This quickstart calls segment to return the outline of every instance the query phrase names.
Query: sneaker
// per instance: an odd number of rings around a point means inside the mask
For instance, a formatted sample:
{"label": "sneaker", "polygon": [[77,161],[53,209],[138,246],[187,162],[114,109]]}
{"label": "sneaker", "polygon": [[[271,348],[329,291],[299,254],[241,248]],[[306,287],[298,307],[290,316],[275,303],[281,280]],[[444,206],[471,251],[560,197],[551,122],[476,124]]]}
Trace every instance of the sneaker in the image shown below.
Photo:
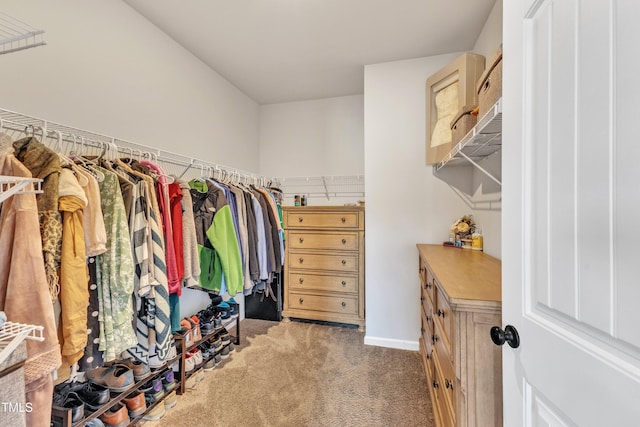
{"label": "sneaker", "polygon": [[68,390],[62,393],[54,391],[53,396],[53,402],[52,407],[65,412],[70,410],[72,417],[72,425],[75,425],[81,422],[85,417],[85,405],[76,392]]}
{"label": "sneaker", "polygon": [[228,319],[231,317],[230,310],[230,305],[226,302],[223,301],[216,307],[218,312],[220,313],[223,320]]}
{"label": "sneaker", "polygon": [[217,365],[221,363],[222,359],[221,355],[218,353],[214,355],[214,359],[215,365]]}
{"label": "sneaker", "polygon": [[127,408],[130,418],[135,418],[137,417],[146,411],[147,405],[146,407],[145,393],[141,391],[137,391],[124,398],[123,401]]}
{"label": "sneaker", "polygon": [[158,404],[160,405],[156,405],[153,409],[143,416],[143,420],[153,421],[160,420],[165,414],[165,405],[163,404]]}
{"label": "sneaker", "polygon": [[189,351],[190,355],[191,354],[194,361],[195,369],[197,369],[201,367],[204,361],[202,352],[199,348],[195,348]]}
{"label": "sneaker", "polygon": [[162,380],[163,385],[165,392],[170,392],[175,386],[175,376],[173,371],[169,370],[163,375]]}
{"label": "sneaker", "polygon": [[117,403],[100,416],[101,421],[105,424],[106,427],[123,427],[129,424],[130,420],[126,406],[120,403]]}
{"label": "sneaker", "polygon": [[177,402],[177,396],[175,391],[172,391],[172,392],[168,394],[166,398],[164,399],[164,403],[165,409],[170,409],[176,406]]}
{"label": "sneaker", "polygon": [[85,423],[85,427],[105,427],[105,424],[98,418],[94,418],[86,424]]}
{"label": "sneaker", "polygon": [[185,319],[190,323],[194,342],[199,342],[202,338],[202,336],[200,328],[200,322],[197,316],[193,316]]}
{"label": "sneaker", "polygon": [[229,342],[230,342],[230,335],[229,333],[224,327],[220,334],[220,337],[222,341],[222,344],[225,345]]}
{"label": "sneaker", "polygon": [[222,340],[219,332],[212,337],[210,338],[209,342],[212,347],[214,350],[218,350],[222,345]]}
{"label": "sneaker", "polygon": [[204,365],[203,369],[208,372],[214,369],[216,364],[215,359],[213,358],[209,359]]}
{"label": "sneaker", "polygon": [[161,379],[155,379],[144,384],[139,390],[144,393],[146,402],[150,405],[158,401],[163,398],[165,393],[164,391],[163,384]]}
{"label": "sneaker", "polygon": [[181,328],[180,333],[184,336],[185,344],[188,347],[192,346],[194,343],[193,335],[191,329],[191,324],[188,320],[184,319],[180,322]]}
{"label": "sneaker", "polygon": [[152,371],[158,371],[156,370],[161,369],[166,365],[166,361],[160,359],[156,351],[156,347],[154,343],[149,346],[149,354],[148,358],[149,362],[149,366]]}
{"label": "sneaker", "polygon": [[185,385],[187,389],[194,389],[196,385],[197,381],[196,380],[196,374],[192,375],[188,378],[187,377],[186,383]]}
{"label": "sneaker", "polygon": [[239,305],[232,296],[227,302],[229,304],[230,308],[230,316],[236,319],[239,315]]}
{"label": "sneaker", "polygon": [[228,346],[227,347],[229,348],[229,352],[231,353],[235,351],[235,344],[234,346],[233,342],[229,342]]}
{"label": "sneaker", "polygon": [[195,360],[193,356],[190,352],[187,352],[185,358],[185,372],[187,373],[192,372],[195,368]]}
{"label": "sneaker", "polygon": [[230,353],[229,348],[229,346],[224,346],[220,352],[219,353],[219,354],[223,360],[224,359],[228,358]]}

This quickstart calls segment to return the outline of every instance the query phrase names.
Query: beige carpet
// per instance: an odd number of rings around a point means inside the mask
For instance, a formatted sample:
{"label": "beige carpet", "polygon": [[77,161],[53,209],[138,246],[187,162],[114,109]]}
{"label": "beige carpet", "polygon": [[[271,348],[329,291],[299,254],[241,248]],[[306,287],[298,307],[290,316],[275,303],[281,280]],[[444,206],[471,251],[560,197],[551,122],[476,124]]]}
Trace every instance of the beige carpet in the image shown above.
{"label": "beige carpet", "polygon": [[250,319],[241,322],[241,343],[236,352],[210,372],[205,373],[205,379],[197,384],[196,388],[179,397],[177,406],[167,412],[162,420],[144,423],[144,427],[165,426],[423,426],[434,426],[432,410],[419,353],[364,345],[364,334],[352,328],[297,322],[282,323]]}

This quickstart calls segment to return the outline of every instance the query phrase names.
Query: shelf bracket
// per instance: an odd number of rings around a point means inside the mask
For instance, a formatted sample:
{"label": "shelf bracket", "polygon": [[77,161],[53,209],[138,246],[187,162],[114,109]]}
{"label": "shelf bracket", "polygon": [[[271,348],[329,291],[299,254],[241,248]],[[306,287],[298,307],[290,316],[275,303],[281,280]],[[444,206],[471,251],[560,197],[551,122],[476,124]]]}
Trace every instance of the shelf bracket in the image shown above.
{"label": "shelf bracket", "polygon": [[492,174],[482,167],[476,162],[469,157],[461,151],[457,154],[459,154],[467,160],[467,161],[473,165],[491,179],[499,185],[501,186],[501,181],[496,178]]}

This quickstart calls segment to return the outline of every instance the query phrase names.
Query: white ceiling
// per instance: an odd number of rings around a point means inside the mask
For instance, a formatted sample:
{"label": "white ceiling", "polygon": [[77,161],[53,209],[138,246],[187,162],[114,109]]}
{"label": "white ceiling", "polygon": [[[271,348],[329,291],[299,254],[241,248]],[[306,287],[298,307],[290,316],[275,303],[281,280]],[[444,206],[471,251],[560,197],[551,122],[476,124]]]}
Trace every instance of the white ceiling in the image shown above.
{"label": "white ceiling", "polygon": [[471,50],[496,0],[189,0],[123,0],[250,97],[262,104],[361,94],[364,87],[363,65]]}

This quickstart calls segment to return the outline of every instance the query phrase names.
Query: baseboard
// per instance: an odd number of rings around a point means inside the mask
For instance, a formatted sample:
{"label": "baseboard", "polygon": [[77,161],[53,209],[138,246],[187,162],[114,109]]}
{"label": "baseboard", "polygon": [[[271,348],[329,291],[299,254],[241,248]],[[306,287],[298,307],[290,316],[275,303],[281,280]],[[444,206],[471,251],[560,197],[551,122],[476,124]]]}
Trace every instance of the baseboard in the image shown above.
{"label": "baseboard", "polygon": [[418,341],[398,340],[399,339],[381,338],[377,337],[365,336],[364,340],[364,344],[368,345],[391,348],[404,350],[419,351],[419,345]]}

